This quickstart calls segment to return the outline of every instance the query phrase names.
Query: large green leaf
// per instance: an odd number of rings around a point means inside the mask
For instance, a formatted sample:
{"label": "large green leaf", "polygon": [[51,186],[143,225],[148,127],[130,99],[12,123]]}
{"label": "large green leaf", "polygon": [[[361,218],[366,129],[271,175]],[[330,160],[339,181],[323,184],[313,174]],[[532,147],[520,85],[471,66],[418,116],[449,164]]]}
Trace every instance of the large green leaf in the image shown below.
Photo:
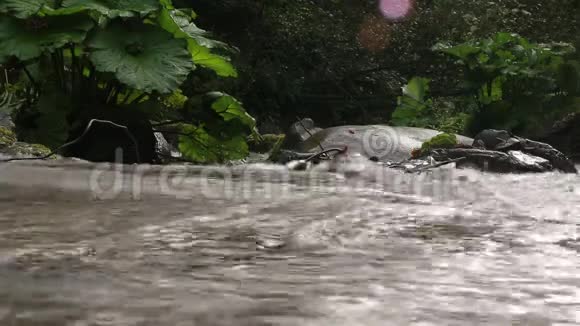
{"label": "large green leaf", "polygon": [[64,0],[61,8],[51,14],[68,14],[83,11],[95,11],[110,18],[121,17],[133,17],[137,15],[144,15],[159,9],[159,2],[156,0]]}
{"label": "large green leaf", "polygon": [[0,13],[7,13],[15,17],[20,18],[27,18],[35,15],[39,13],[44,9],[54,6],[54,0],[3,0],[0,4]]}
{"label": "large green leaf", "polygon": [[398,97],[398,105],[391,117],[391,123],[396,125],[424,127],[428,124],[427,110],[431,107],[431,101],[427,99],[427,95],[429,88],[429,84],[430,80],[428,78],[414,77],[409,82],[402,90],[403,95]]}
{"label": "large green leaf", "polygon": [[188,43],[188,49],[192,56],[194,63],[201,66],[215,71],[217,75],[224,77],[237,77],[238,75],[236,70],[230,62],[228,58],[218,55],[211,53],[209,49],[198,44],[190,40]]}
{"label": "large green leaf", "polygon": [[209,34],[208,32],[196,26],[192,21],[192,16],[181,10],[175,9],[171,10],[164,7],[160,12],[158,19],[158,24],[166,30],[174,34],[175,37],[180,38],[190,38],[196,41],[197,44],[207,48],[222,48],[231,49],[227,44],[219,41],[208,38]]}
{"label": "large green leaf", "polygon": [[430,79],[426,78],[418,77],[413,77],[406,86],[402,88],[403,95],[410,97],[416,101],[423,102],[429,89],[429,85]]}
{"label": "large green leaf", "polygon": [[94,37],[88,41],[92,51],[90,58],[99,72],[113,72],[118,80],[131,87],[146,92],[157,91],[163,93],[169,93],[177,89],[186,78],[193,66],[190,56],[186,48],[186,41],[172,38],[172,35],[152,25],[144,25],[137,29],[128,29],[119,23],[114,23],[107,28],[96,33]]}
{"label": "large green leaf", "polygon": [[228,122],[233,120],[237,120],[247,127],[253,132],[257,132],[256,127],[256,122],[254,118],[245,110],[240,102],[233,97],[227,94],[219,92],[214,92],[207,95],[214,97],[216,99],[211,106],[212,109],[222,117],[224,121]]}
{"label": "large green leaf", "polygon": [[210,49],[215,48],[222,48],[232,50],[227,44],[208,38],[208,33],[204,30],[197,27],[192,21],[192,17],[181,10],[172,9],[172,7],[164,6],[159,14],[158,21],[159,26],[171,33],[177,38],[182,38],[187,40],[188,44],[188,49],[195,64],[215,71],[219,76],[226,77],[237,77],[237,72],[230,62],[228,58],[212,53]]}
{"label": "large green leaf", "polygon": [[249,153],[248,146],[243,135],[234,136],[226,139],[219,139],[211,135],[202,126],[186,125],[182,127],[185,135],[179,136],[179,149],[187,158],[200,163],[222,163],[231,160],[236,160],[245,158]]}
{"label": "large green leaf", "polygon": [[6,16],[0,16],[0,55],[0,59],[14,56],[21,60],[26,60],[36,58],[46,51],[52,51],[65,45],[70,42],[77,43],[82,42],[85,38],[88,32],[93,26],[93,22],[88,17],[73,15],[75,16],[53,17],[45,17],[41,18],[36,22],[26,21]]}

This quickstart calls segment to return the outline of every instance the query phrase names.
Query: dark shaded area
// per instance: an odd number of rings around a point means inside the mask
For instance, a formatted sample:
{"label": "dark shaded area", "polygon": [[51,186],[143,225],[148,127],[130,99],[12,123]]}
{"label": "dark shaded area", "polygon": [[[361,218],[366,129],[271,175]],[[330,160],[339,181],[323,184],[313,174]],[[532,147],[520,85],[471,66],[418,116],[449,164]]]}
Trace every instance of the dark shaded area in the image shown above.
{"label": "dark shaded area", "polygon": [[[70,140],[76,139],[83,133],[87,125],[91,119],[96,119],[107,120],[127,127],[129,131],[137,141],[138,151],[135,150],[134,142],[124,129],[107,124],[95,124],[79,142],[66,149],[66,154],[72,156],[95,162],[115,162],[122,158],[122,163],[152,163],[157,161],[155,150],[156,141],[151,124],[146,115],[136,110],[124,110],[112,108],[101,108],[88,111],[78,120],[83,122],[71,132]],[[121,157],[116,158],[117,150],[120,150]]]}
{"label": "dark shaded area", "polygon": [[227,87],[244,101],[246,106],[258,119],[261,129],[268,132],[284,130],[300,117],[310,116],[324,127],[343,124],[387,123],[396,103],[396,98],[405,82],[416,74],[433,79],[431,94],[436,97],[455,96],[463,94],[460,83],[462,71],[445,57],[430,50],[439,41],[462,42],[468,39],[488,36],[498,31],[515,32],[535,42],[569,42],[579,45],[577,1],[573,0],[532,1],[528,0],[510,0],[501,2],[445,1],[417,0],[413,11],[404,19],[396,22],[389,22],[378,13],[376,1],[269,1],[229,0],[221,1],[202,0],[198,1],[178,1],[178,4],[193,7],[200,15],[198,19],[199,24],[240,49],[240,54],[233,58],[240,73],[239,80],[230,82]]}

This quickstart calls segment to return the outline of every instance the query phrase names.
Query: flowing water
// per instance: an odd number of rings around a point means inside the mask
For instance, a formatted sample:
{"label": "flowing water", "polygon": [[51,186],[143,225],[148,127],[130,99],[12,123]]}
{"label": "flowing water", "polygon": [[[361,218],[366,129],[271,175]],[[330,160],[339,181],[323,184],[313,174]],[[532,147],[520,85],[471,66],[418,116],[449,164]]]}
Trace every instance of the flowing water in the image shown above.
{"label": "flowing water", "polygon": [[288,173],[284,168],[259,164],[226,168],[125,166],[122,171],[113,165],[98,166],[76,163],[11,163],[0,166],[0,326],[55,325],[391,325],[580,325],[580,176],[560,174],[495,175],[469,170],[442,170],[420,175],[407,175],[369,165],[335,173],[321,171]]}

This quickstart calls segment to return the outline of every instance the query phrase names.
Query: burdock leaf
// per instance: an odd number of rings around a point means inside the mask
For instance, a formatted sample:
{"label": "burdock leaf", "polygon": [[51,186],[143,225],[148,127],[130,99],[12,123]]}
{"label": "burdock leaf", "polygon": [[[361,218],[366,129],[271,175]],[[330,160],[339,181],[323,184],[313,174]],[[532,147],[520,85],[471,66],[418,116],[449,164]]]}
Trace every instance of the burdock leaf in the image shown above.
{"label": "burdock leaf", "polygon": [[105,29],[98,32],[89,42],[92,52],[90,57],[98,71],[114,73],[117,79],[130,87],[146,92],[157,91],[161,93],[170,93],[179,87],[192,69],[193,65],[184,40],[176,39],[170,34],[152,25],[144,25],[136,29],[127,29],[119,23],[114,23]]}

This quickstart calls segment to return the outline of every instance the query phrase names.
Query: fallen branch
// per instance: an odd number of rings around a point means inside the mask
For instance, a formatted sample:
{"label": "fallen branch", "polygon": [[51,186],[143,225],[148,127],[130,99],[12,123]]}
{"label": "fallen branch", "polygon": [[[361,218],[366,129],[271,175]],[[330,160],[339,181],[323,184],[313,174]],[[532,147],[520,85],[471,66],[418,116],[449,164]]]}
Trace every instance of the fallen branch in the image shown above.
{"label": "fallen branch", "polygon": [[347,149],[346,145],[344,148],[331,148],[327,150],[323,150],[323,151],[312,154],[311,156],[305,159],[306,162],[311,161],[322,156],[332,152],[343,153],[347,150]]}

